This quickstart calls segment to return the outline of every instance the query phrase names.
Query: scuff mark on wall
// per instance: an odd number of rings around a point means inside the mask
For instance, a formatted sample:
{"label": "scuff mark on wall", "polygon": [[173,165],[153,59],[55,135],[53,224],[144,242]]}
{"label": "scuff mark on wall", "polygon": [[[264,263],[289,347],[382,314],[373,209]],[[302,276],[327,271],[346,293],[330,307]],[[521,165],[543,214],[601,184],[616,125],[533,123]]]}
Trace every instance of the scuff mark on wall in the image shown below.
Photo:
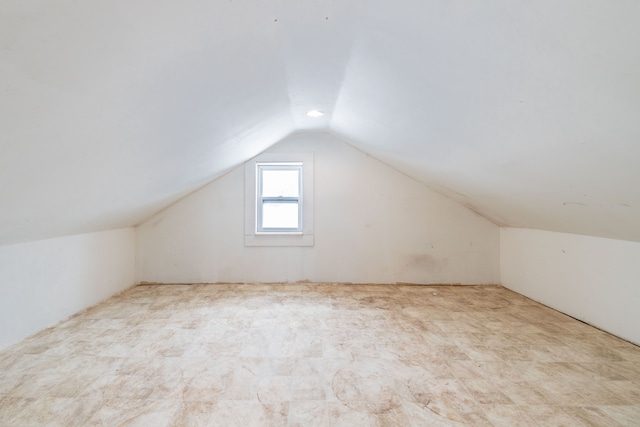
{"label": "scuff mark on wall", "polygon": [[408,256],[407,255],[403,264],[406,269],[433,272],[439,272],[446,268],[449,262],[449,258],[440,259],[428,254],[413,254]]}
{"label": "scuff mark on wall", "polygon": [[158,215],[158,216],[152,219],[149,225],[151,229],[153,229],[163,222],[164,218],[164,216],[162,215]]}

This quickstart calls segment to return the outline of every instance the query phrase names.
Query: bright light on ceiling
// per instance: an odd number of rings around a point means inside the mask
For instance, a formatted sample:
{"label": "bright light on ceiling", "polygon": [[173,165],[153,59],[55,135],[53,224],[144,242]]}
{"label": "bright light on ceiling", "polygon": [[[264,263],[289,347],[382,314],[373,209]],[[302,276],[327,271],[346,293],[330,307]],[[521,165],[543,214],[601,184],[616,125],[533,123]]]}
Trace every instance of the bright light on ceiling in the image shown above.
{"label": "bright light on ceiling", "polygon": [[307,112],[307,116],[314,118],[322,117],[324,114],[324,112],[317,110],[311,110]]}

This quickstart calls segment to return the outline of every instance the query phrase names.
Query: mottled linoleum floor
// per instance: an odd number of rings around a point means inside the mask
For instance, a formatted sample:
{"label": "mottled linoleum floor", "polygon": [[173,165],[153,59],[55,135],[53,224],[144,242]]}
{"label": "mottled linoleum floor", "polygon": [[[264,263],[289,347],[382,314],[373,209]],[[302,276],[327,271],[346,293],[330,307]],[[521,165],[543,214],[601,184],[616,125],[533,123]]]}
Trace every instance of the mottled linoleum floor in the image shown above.
{"label": "mottled linoleum floor", "polygon": [[302,284],[271,285],[249,284],[241,285],[162,285],[135,287],[0,353],[0,425],[7,426],[311,426],[436,426],[440,425],[505,426],[602,426],[640,426],[640,348],[500,287],[431,287],[425,286]]}

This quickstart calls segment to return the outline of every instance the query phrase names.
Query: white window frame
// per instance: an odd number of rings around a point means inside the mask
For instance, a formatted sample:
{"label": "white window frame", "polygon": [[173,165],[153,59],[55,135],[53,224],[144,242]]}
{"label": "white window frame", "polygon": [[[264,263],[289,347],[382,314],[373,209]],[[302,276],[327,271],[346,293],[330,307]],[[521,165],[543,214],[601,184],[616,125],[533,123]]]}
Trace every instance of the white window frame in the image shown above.
{"label": "white window frame", "polygon": [[[256,234],[273,233],[281,234],[286,233],[302,233],[303,227],[303,208],[304,204],[303,193],[303,162],[256,162]],[[281,196],[275,197],[265,197],[262,190],[264,180],[262,172],[270,170],[281,171],[289,171],[293,170],[298,171],[298,196],[292,197],[285,197]],[[263,227],[264,203],[296,203],[298,206],[298,226],[295,228],[285,228]]]}
{"label": "white window frame", "polygon": [[[314,246],[313,221],[313,153],[264,153],[245,163],[245,246]],[[260,196],[258,175],[260,165],[283,165],[301,167],[302,171],[300,175],[301,182],[299,202],[299,228],[295,230],[289,229],[276,229],[260,230],[258,226]]]}

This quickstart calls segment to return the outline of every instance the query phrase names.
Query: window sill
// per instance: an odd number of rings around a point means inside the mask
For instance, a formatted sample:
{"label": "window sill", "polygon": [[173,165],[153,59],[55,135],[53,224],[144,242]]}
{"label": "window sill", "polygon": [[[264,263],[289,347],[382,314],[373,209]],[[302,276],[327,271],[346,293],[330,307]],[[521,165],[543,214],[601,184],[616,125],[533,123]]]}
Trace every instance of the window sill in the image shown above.
{"label": "window sill", "polygon": [[314,246],[314,236],[309,234],[297,233],[258,233],[250,235],[245,235],[245,246]]}
{"label": "window sill", "polygon": [[272,236],[276,235],[291,236],[301,236],[304,234],[301,232],[297,232],[299,231],[293,232],[285,232],[281,231],[275,232],[266,232],[262,231],[260,232],[256,232],[255,235],[258,236]]}

